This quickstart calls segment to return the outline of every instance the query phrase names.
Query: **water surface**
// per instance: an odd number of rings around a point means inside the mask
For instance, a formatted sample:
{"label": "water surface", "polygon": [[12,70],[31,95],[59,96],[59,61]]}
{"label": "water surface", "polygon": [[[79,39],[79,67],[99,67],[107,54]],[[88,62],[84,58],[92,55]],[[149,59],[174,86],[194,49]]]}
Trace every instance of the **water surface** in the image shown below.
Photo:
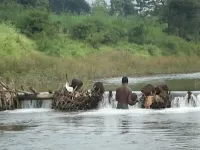
{"label": "water surface", "polygon": [[[61,150],[65,149],[74,150],[127,150],[133,149],[148,150],[200,150],[200,96],[198,93],[192,96],[198,104],[195,108],[191,104],[187,104],[186,93],[182,93],[182,97],[180,94],[173,98],[172,103],[172,108],[161,110],[150,110],[140,109],[136,106],[132,107],[128,110],[115,110],[116,103],[108,104],[108,99],[105,97],[98,110],[74,112],[59,112],[50,109],[50,101],[44,101],[41,109],[36,109],[34,103],[24,102],[24,109],[10,111],[0,112],[0,149],[5,150]],[[157,84],[158,83],[167,82],[170,88],[179,90],[177,91],[192,89],[198,90],[200,88],[198,84],[193,85],[199,79],[200,73],[193,74],[160,76],[134,78],[130,78],[130,84],[134,90],[140,89],[141,86],[147,83]],[[108,88],[116,88],[121,83],[121,78],[110,79],[102,80]]]}
{"label": "water surface", "polygon": [[200,148],[199,139],[200,141],[200,108],[173,108],[159,111],[135,109],[122,111],[109,108],[106,108],[95,111],[74,113],[71,114],[67,113],[63,113],[41,109],[32,109],[20,112],[19,110],[10,112],[6,112],[0,115],[1,119],[1,124],[9,125],[14,124],[28,126],[22,130],[4,131],[0,130],[0,145],[1,149],[15,150],[44,149],[53,150],[55,149],[60,150],[64,149],[85,150],[91,149],[100,150],[113,150],[117,149],[122,150],[127,149],[140,149],[144,150],[148,149],[150,150],[154,149],[157,150],[161,149],[165,150],[174,149],[180,149],[191,150]]}
{"label": "water surface", "polygon": [[[148,76],[134,77],[129,77],[129,84],[132,89],[133,90],[140,91],[141,88],[147,84],[151,84],[156,85],[161,83],[165,83],[169,86],[170,90],[175,91],[189,91],[200,90],[200,73],[191,73],[189,74],[165,74]],[[121,77],[116,77],[118,78],[113,78],[101,79],[98,81],[102,81],[104,84],[106,89],[109,90],[115,90],[121,83]]]}

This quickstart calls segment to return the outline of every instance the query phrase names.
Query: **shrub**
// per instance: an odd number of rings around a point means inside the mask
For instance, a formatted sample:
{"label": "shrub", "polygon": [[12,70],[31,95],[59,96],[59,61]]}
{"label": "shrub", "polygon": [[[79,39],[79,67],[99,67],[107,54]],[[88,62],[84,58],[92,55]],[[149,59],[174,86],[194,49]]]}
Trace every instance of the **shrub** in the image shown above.
{"label": "shrub", "polygon": [[50,36],[54,35],[56,31],[55,26],[56,25],[51,22],[49,18],[49,13],[46,11],[38,9],[28,9],[30,10],[26,10],[23,15],[20,19],[17,24],[18,28],[20,28],[22,33],[28,36],[28,37],[32,37],[32,38],[36,35],[41,33],[44,32],[49,36]]}
{"label": "shrub", "polygon": [[19,32],[13,25],[9,24],[1,23],[0,26],[0,45],[1,49],[0,52],[0,56],[5,56],[10,55],[14,57],[18,57],[22,55],[23,54],[28,54],[31,50],[35,50],[36,49],[36,45],[35,42],[29,39],[23,35],[22,36]]}
{"label": "shrub", "polygon": [[145,42],[145,37],[147,33],[146,34],[147,30],[146,32],[144,25],[141,25],[134,27],[130,29],[129,28],[128,35],[128,41],[132,43],[140,44],[144,44]]}
{"label": "shrub", "polygon": [[93,46],[95,46],[101,44],[116,44],[122,37],[120,36],[123,36],[123,31],[119,28],[115,26],[110,26],[107,24],[98,20],[86,19],[84,22],[76,24],[71,30],[71,37],[74,39],[84,40],[88,42]]}

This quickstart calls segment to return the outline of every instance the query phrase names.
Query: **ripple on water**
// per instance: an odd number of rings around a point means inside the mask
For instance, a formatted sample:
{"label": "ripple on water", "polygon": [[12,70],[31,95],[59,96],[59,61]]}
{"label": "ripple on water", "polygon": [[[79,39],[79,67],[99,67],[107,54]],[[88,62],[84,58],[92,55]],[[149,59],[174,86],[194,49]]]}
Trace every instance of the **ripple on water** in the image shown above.
{"label": "ripple on water", "polygon": [[78,116],[104,116],[125,115],[134,116],[143,115],[147,115],[152,114],[150,115],[163,114],[175,114],[195,112],[200,112],[200,107],[184,107],[180,108],[172,108],[159,110],[145,109],[135,108],[127,110],[120,110],[113,108],[104,108],[97,110],[84,112],[82,113],[77,113],[72,115],[71,117]]}
{"label": "ripple on water", "polygon": [[29,128],[33,127],[37,127],[37,125],[14,125],[4,124],[0,124],[0,131],[23,131]]}
{"label": "ripple on water", "polygon": [[[200,108],[173,108],[162,110],[148,110],[135,108],[127,110],[118,110],[110,108],[105,108],[100,110],[72,113],[36,110],[22,111],[20,114],[19,111],[8,111],[0,114],[0,121],[2,124],[2,128],[11,126],[10,129],[15,131],[3,130],[1,132],[0,141],[0,147],[7,149],[18,149],[22,150],[33,149],[77,149],[85,150],[92,149],[100,150],[129,149],[141,149],[150,150],[154,149],[157,150],[161,149],[165,150],[170,149],[181,149],[186,150],[199,149],[200,131],[200,116],[199,114]],[[20,129],[14,129],[18,127]]]}

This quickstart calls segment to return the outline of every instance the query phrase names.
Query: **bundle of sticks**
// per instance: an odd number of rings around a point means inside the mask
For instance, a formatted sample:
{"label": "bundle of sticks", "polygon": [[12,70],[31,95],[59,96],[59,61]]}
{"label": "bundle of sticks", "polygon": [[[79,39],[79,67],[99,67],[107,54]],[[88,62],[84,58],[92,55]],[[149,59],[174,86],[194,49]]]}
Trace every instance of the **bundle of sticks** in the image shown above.
{"label": "bundle of sticks", "polygon": [[143,94],[143,105],[142,107],[148,108],[152,108],[157,109],[171,107],[171,103],[169,99],[169,96],[170,94],[168,86],[166,84],[162,84],[155,86],[154,86],[150,84],[149,84],[145,86],[141,89],[141,91]]}
{"label": "bundle of sticks", "polygon": [[102,99],[103,94],[99,92],[94,90],[94,88],[90,90],[80,90],[82,89],[76,90],[74,88],[73,92],[68,92],[64,86],[63,87],[54,93],[53,101],[52,106],[53,109],[57,109],[61,110],[70,111],[84,110],[93,109],[97,108],[99,101],[103,100]]}
{"label": "bundle of sticks", "polygon": [[7,110],[12,110],[18,108],[20,108],[20,104],[18,99],[16,95],[17,95],[17,94],[16,90],[13,89],[5,83],[3,82],[1,78],[0,79],[0,111]]}

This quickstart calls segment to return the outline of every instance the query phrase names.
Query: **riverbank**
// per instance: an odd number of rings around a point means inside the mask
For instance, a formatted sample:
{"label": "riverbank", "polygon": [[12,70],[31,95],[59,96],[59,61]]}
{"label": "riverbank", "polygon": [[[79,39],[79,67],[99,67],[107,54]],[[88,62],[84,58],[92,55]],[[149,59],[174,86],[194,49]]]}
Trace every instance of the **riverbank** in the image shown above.
{"label": "riverbank", "polygon": [[70,79],[74,78],[78,78],[84,81],[85,87],[91,86],[91,81],[95,79],[114,77],[127,76],[138,76],[158,74],[181,73],[185,73],[200,72],[199,64],[200,65],[199,57],[195,56],[187,57],[176,56],[156,57],[151,56],[147,57],[141,56],[135,56],[131,53],[126,51],[107,51],[109,52],[104,52],[92,54],[85,57],[77,58],[76,57],[64,58],[49,56],[36,52],[32,52],[27,55],[22,55],[21,58],[16,58],[10,56],[2,57],[0,61],[0,69],[1,71],[0,76],[8,82],[10,82],[12,78],[18,87],[22,84],[28,86],[32,86],[39,90],[57,89],[61,83],[65,82],[65,74],[68,73]]}

